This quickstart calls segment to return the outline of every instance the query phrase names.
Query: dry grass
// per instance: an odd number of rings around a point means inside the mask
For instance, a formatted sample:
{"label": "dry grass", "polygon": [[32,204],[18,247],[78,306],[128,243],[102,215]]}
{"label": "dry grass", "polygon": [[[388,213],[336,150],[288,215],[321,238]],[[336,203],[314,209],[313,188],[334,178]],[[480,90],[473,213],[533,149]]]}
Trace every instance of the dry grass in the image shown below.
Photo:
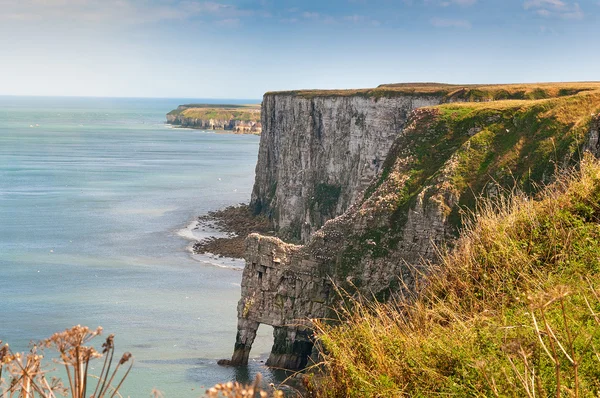
{"label": "dry grass", "polygon": [[512,193],[499,202],[482,201],[453,250],[443,254],[439,266],[429,264],[430,274],[421,276],[420,289],[410,297],[400,297],[386,304],[375,303],[359,298],[349,298],[351,304],[339,313],[342,323],[314,322],[317,333],[324,347],[323,358],[328,374],[318,386],[319,395],[331,397],[451,396],[566,397],[597,396],[600,392],[600,301],[598,291],[600,284],[600,163],[587,156],[578,169],[562,173],[557,182],[547,188],[534,200],[519,193]]}
{"label": "dry grass", "polygon": [[357,95],[371,97],[391,97],[401,95],[440,95],[452,100],[479,101],[485,101],[509,98],[514,99],[536,99],[572,95],[585,91],[595,91],[600,90],[600,82],[568,82],[564,83],[542,83],[520,84],[474,85],[461,85],[434,83],[415,83],[387,84],[381,85],[376,88],[340,90],[300,90],[276,92],[270,92],[265,95],[281,94],[294,95],[307,98],[322,97],[344,97]]}

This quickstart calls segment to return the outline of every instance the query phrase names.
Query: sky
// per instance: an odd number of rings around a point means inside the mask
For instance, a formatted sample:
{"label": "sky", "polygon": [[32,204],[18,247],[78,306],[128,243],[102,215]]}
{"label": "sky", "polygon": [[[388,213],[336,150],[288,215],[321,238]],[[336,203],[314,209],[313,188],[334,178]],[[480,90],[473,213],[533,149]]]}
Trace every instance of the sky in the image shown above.
{"label": "sky", "polygon": [[265,91],[299,89],[365,88],[385,83],[412,82],[477,83],[503,83],[600,80],[600,0],[169,0],[0,0],[0,95],[40,95],[259,99]]}

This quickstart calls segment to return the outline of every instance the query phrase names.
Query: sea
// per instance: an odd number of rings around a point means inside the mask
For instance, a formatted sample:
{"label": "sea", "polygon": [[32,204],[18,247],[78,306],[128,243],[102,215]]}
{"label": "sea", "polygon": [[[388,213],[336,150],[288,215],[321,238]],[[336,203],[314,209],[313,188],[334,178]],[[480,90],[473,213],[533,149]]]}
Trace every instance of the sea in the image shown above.
{"label": "sea", "polygon": [[[282,377],[263,367],[272,342],[272,329],[261,325],[248,368],[218,367],[217,360],[231,357],[236,335],[236,307],[239,299],[243,261],[207,255],[192,255],[190,248],[193,240],[220,233],[195,224],[196,217],[231,205],[249,202],[254,176],[260,137],[175,128],[165,124],[165,114],[183,103],[257,103],[250,100],[84,98],[64,97],[0,97],[0,339],[16,351],[26,351],[31,343],[76,325],[103,326],[104,335],[115,334],[116,356],[130,351],[134,358],[133,368],[120,391],[123,397],[149,397],[154,388],[167,397],[197,397],[217,382],[252,380],[258,371],[275,383]],[[49,370],[60,367],[50,362]],[[90,373],[99,371],[98,364]]]}

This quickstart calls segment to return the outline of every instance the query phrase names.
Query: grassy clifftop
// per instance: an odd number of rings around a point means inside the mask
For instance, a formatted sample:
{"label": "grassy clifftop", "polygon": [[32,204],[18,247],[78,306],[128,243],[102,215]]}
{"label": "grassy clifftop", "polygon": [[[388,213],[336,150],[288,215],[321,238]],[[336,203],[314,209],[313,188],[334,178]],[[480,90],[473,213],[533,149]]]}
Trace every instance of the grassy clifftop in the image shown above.
{"label": "grassy clifftop", "polygon": [[185,118],[193,119],[208,120],[212,119],[217,120],[237,120],[247,122],[260,122],[261,116],[260,105],[238,105],[216,104],[189,104],[182,105],[167,114],[167,116],[177,116]]}
{"label": "grassy clifftop", "polygon": [[[545,92],[550,98],[452,103],[417,110],[393,146],[380,175],[351,212],[325,226],[319,245],[338,238],[331,261],[337,275],[353,277],[353,287],[370,297],[398,299],[383,305],[349,295],[338,324],[318,321],[314,324],[323,345],[328,376],[320,382],[319,395],[332,397],[397,396],[508,396],[515,397],[560,396],[596,396],[600,391],[600,201],[600,162],[583,153],[588,149],[597,150],[600,121],[600,92],[595,86],[570,86],[576,93],[565,94],[566,85],[548,85]],[[365,292],[361,287],[373,282],[359,279],[361,275],[374,275],[372,269],[396,269],[414,245],[428,245],[429,231],[441,231],[447,228],[459,233],[456,242],[432,260],[406,264],[415,279],[405,280],[399,275],[390,275],[389,289]],[[514,87],[515,92],[537,92],[539,85]],[[488,86],[504,91],[504,86]]]}
{"label": "grassy clifftop", "polygon": [[[339,254],[332,260],[332,271],[339,275],[361,275],[368,264],[414,260],[402,256],[409,250],[413,252],[412,240],[423,251],[428,251],[429,239],[444,240],[438,235],[447,231],[454,235],[461,226],[461,214],[466,210],[474,208],[476,198],[483,195],[490,197],[501,195],[504,190],[517,187],[527,193],[535,193],[542,185],[551,182],[556,169],[574,164],[580,159],[587,144],[592,126],[600,124],[600,91],[585,91],[575,95],[533,101],[511,100],[477,103],[455,103],[416,110],[403,133],[396,140],[383,166],[382,172],[366,191],[362,202],[351,213],[323,228],[324,242],[334,241],[333,236],[346,236],[343,242],[328,251]],[[423,220],[427,219],[439,226],[438,231],[430,231],[429,225],[415,219],[417,213]],[[385,295],[389,293],[386,289],[372,293]],[[395,290],[394,284],[390,283],[389,290]]]}
{"label": "grassy clifftop", "polygon": [[421,289],[405,300],[384,304],[355,300],[340,315],[342,322],[336,326],[320,321],[316,322],[319,337],[325,348],[325,363],[329,373],[320,386],[320,395],[336,397],[445,396],[498,396],[506,397],[569,396],[578,397],[597,396],[600,388],[600,163],[588,156],[578,168],[561,174],[555,183],[544,189],[534,200],[522,194],[515,194],[501,201],[480,203],[476,217],[468,224],[454,249],[444,254],[438,266],[421,280]]}
{"label": "grassy clifftop", "polygon": [[572,83],[508,84],[500,85],[458,85],[434,83],[409,83],[380,85],[376,88],[344,90],[302,90],[275,92],[266,93],[269,95],[279,94],[284,95],[293,95],[305,98],[326,97],[339,97],[362,96],[372,98],[377,98],[410,95],[429,95],[445,97],[446,101],[485,101],[509,99],[523,99],[527,100],[549,98],[572,95],[584,91],[600,90],[600,82],[574,82]]}
{"label": "grassy clifftop", "polygon": [[395,166],[399,157],[410,157],[411,163],[408,178],[404,185],[404,199],[409,199],[429,184],[436,175],[443,174],[452,184],[454,190],[460,194],[462,204],[471,205],[475,196],[482,194],[491,180],[504,187],[518,184],[527,192],[533,191],[538,184],[549,181],[558,163],[565,164],[580,157],[582,146],[589,132],[590,126],[600,112],[600,91],[586,91],[576,95],[540,100],[509,100],[478,103],[456,103],[418,110],[407,133],[398,139],[384,166],[384,171],[379,181],[372,186],[370,192],[389,178],[391,174],[400,172]]}

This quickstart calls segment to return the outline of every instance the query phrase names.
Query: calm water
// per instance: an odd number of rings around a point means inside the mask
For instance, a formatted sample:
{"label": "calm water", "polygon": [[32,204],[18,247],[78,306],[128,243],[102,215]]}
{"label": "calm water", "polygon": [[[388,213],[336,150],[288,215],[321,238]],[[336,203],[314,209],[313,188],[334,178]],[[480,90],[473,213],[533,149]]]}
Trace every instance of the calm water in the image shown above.
{"label": "calm water", "polygon": [[[253,181],[259,138],[170,128],[164,124],[166,112],[190,99],[113,99],[0,97],[0,339],[11,343],[14,349],[24,350],[30,340],[39,340],[73,325],[103,326],[106,333],[116,333],[117,352],[131,351],[136,359],[135,367],[122,392],[135,397],[148,396],[154,386],[170,397],[199,396],[204,386],[237,378],[245,378],[262,369],[258,358],[249,369],[229,369],[216,366],[216,360],[231,356],[236,333],[236,306],[240,291],[240,263],[229,260],[219,262],[207,257],[192,258],[187,249],[190,243],[180,233],[197,215],[229,205],[248,201]],[[253,354],[257,356],[267,353],[272,342],[269,330],[263,330]]]}

